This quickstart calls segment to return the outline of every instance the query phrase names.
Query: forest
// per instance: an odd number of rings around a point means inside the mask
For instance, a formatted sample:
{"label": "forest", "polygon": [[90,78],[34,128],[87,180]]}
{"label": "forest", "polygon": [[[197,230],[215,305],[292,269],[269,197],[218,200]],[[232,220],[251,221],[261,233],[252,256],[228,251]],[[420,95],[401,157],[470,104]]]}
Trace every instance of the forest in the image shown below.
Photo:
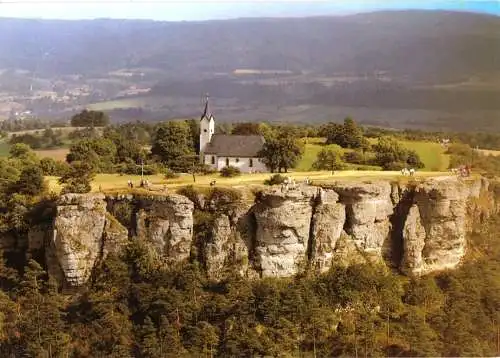
{"label": "forest", "polygon": [[495,217],[470,237],[474,250],[460,269],[420,278],[407,278],[382,266],[365,264],[348,267],[334,266],[328,273],[318,276],[299,275],[291,279],[270,279],[252,280],[236,275],[229,267],[224,279],[218,282],[208,280],[199,263],[193,260],[169,268],[156,261],[141,241],[132,241],[119,255],[110,255],[97,270],[91,283],[77,292],[59,291],[56,283],[34,259],[28,260],[24,267],[15,269],[5,264],[0,266],[0,353],[2,357],[36,356],[41,357],[168,357],[191,356],[229,357],[242,356],[302,356],[306,357],[363,356],[498,356],[500,321],[500,244],[497,233],[500,226],[500,221]]}

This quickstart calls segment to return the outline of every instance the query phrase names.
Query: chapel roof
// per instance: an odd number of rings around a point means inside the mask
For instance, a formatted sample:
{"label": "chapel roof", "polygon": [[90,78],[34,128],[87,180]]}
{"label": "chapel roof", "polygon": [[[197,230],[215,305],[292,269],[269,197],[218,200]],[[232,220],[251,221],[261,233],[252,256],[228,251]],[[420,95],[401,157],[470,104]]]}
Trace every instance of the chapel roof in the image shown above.
{"label": "chapel roof", "polygon": [[265,141],[263,137],[259,135],[236,135],[214,134],[211,139],[211,141],[207,146],[205,150],[205,154],[210,154],[219,156],[236,157],[257,157],[259,152],[262,148]]}

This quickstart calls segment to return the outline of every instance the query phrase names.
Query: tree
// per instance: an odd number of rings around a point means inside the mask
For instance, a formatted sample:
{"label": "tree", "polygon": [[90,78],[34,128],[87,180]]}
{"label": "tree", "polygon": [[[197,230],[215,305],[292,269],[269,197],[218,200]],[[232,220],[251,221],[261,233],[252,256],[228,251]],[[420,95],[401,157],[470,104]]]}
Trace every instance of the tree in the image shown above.
{"label": "tree", "polygon": [[22,143],[17,143],[13,145],[12,145],[9,150],[9,154],[11,158],[16,158],[18,159],[23,158],[34,155],[33,151],[32,150],[29,145]]}
{"label": "tree", "polygon": [[317,170],[326,170],[330,171],[341,170],[344,166],[340,158],[340,153],[336,150],[323,148],[317,155],[317,159],[313,164],[313,168]]}
{"label": "tree", "polygon": [[12,146],[9,151],[10,155],[10,164],[14,166],[21,171],[23,167],[28,166],[38,165],[39,160],[35,152],[31,150],[31,148],[25,144],[20,143]]}
{"label": "tree", "polygon": [[399,170],[408,166],[415,168],[423,167],[423,164],[416,152],[405,149],[396,139],[389,137],[380,137],[378,143],[373,146],[375,153],[375,164],[382,166],[383,169],[388,170]]}
{"label": "tree", "polygon": [[[190,155],[185,155],[178,159],[182,160],[183,166],[182,165],[183,171],[187,172],[192,175],[193,179],[193,182],[196,182],[196,174],[201,173],[202,173],[205,167],[205,165],[201,163],[200,164],[199,155],[189,154]],[[179,167],[176,168],[179,169]]]}
{"label": "tree", "polygon": [[25,168],[21,171],[20,177],[16,184],[16,189],[18,193],[32,196],[41,194],[45,191],[46,185],[44,180],[43,173],[42,169],[38,166],[33,165]]}
{"label": "tree", "polygon": [[363,137],[363,133],[361,128],[356,124],[354,120],[349,117],[344,119],[343,132],[343,143],[345,147],[350,148],[358,148],[362,147]]}
{"label": "tree", "polygon": [[[10,187],[18,180],[20,173],[19,169],[12,165],[11,161],[5,158],[0,158],[0,198],[4,194],[8,194],[7,192]],[[0,202],[1,204],[1,199]]]}
{"label": "tree", "polygon": [[410,167],[415,168],[421,168],[425,167],[425,165],[421,160],[418,154],[413,150],[408,150],[407,154],[407,158],[406,162]]}
{"label": "tree", "polygon": [[65,162],[57,161],[54,159],[50,157],[45,157],[40,160],[40,168],[42,169],[43,175],[48,176],[61,176],[67,171],[69,167],[67,163]]}
{"label": "tree", "polygon": [[62,298],[58,293],[53,280],[46,280],[46,274],[38,263],[34,260],[30,260],[24,274],[21,286],[18,302],[21,308],[21,316],[19,320],[19,329],[21,340],[21,345],[26,356],[68,356],[70,348],[70,338],[66,331],[62,317],[62,309],[64,302]]}
{"label": "tree", "polygon": [[303,153],[304,148],[300,140],[290,135],[285,134],[275,139],[271,139],[266,141],[262,149],[259,153],[259,157],[261,157],[267,167],[273,172],[277,170],[287,172],[289,168],[293,168],[299,161]]}
{"label": "tree", "polygon": [[101,111],[96,111],[90,110],[90,111],[86,109],[79,113],[74,115],[71,119],[71,125],[75,127],[98,127],[105,126],[109,124],[109,119],[108,115]]}
{"label": "tree", "polygon": [[66,173],[59,179],[59,183],[64,185],[62,192],[65,193],[86,193],[91,191],[91,186],[90,184],[93,179],[95,175],[95,170],[91,163],[80,161],[74,161],[71,165],[67,173]]}
{"label": "tree", "polygon": [[321,132],[327,139],[327,144],[337,144],[344,148],[361,148],[367,145],[367,143],[363,136],[363,132],[361,127],[357,126],[354,120],[348,117],[344,120],[344,124],[342,125],[334,123],[330,123],[322,128]]}
{"label": "tree", "polygon": [[192,144],[193,152],[197,154],[199,154],[200,141],[200,125],[198,120],[192,119],[187,121],[188,127],[189,125],[190,136]]}
{"label": "tree", "polygon": [[111,171],[116,157],[117,149],[115,145],[111,140],[103,138],[98,138],[96,139],[88,139],[82,140],[72,145],[69,152],[66,157],[67,162],[71,164],[73,162],[78,161],[91,163],[94,168],[99,171]]}
{"label": "tree", "polygon": [[235,135],[260,135],[262,134],[260,130],[260,124],[256,122],[247,122],[245,123],[241,123],[235,124],[232,130],[232,134]]}
{"label": "tree", "polygon": [[182,121],[170,121],[159,125],[154,136],[151,152],[153,155],[157,156],[160,161],[172,169],[180,169],[186,166],[183,162],[183,157],[187,155],[194,154],[192,141],[191,140],[192,137],[190,129],[187,123]]}

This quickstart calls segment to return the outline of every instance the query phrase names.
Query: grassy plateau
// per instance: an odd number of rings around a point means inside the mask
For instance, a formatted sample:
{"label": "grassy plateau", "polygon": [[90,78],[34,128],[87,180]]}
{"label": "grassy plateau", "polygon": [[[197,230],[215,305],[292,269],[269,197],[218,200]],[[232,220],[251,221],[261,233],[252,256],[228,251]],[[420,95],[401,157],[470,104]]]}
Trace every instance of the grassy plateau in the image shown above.
{"label": "grassy plateau", "polygon": [[[217,174],[202,176],[196,176],[196,181],[193,181],[193,176],[186,174],[180,175],[179,178],[171,179],[167,179],[162,175],[144,176],[151,184],[151,191],[159,191],[175,189],[188,185],[193,185],[197,187],[210,187],[210,183],[216,179],[216,186],[224,186],[238,188],[245,188],[255,186],[262,186],[265,180],[273,174],[269,173],[258,173],[256,174],[243,174],[240,176],[232,178],[224,178]],[[315,184],[334,182],[338,180],[352,180],[356,181],[373,180],[400,180],[407,177],[402,177],[399,171],[351,171],[347,170],[335,172],[333,175],[328,171],[293,172],[281,175],[289,176],[299,183],[308,178]],[[137,175],[103,174],[97,174],[92,183],[92,191],[128,191],[127,183],[129,179],[133,181],[136,190],[139,186],[141,177]],[[449,176],[449,172],[431,172],[417,171],[415,175],[416,180],[430,177]],[[55,192],[59,192],[61,188],[57,177],[47,177],[50,190]]]}

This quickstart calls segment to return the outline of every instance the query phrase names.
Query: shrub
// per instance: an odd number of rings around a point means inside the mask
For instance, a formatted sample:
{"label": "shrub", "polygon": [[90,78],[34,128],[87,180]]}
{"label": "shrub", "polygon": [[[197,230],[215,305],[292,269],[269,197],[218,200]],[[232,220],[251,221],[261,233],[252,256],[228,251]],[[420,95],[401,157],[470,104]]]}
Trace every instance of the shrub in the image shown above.
{"label": "shrub", "polygon": [[274,174],[268,179],[264,181],[264,184],[267,185],[278,185],[283,184],[286,178],[283,176],[279,174]]}
{"label": "shrub", "polygon": [[38,166],[28,166],[21,171],[20,177],[17,183],[16,188],[18,193],[29,195],[37,195],[43,192],[46,188],[44,180],[43,173],[42,169]]}
{"label": "shrub", "polygon": [[129,202],[125,201],[121,202],[121,201],[116,203],[112,206],[111,211],[112,215],[123,225],[127,228],[132,227],[134,216],[134,209],[133,205]]}
{"label": "shrub", "polygon": [[222,168],[220,172],[220,175],[223,177],[228,177],[226,178],[235,177],[241,175],[241,172],[239,168],[232,166],[227,166],[223,168]]}
{"label": "shrub", "polygon": [[215,187],[210,190],[207,196],[207,200],[211,205],[212,207],[217,208],[223,208],[223,206],[237,203],[237,202],[241,201],[242,197],[242,193],[237,190],[229,188],[225,188]]}
{"label": "shrub", "polygon": [[193,185],[188,185],[190,186],[183,187],[178,190],[177,193],[186,197],[194,203],[195,207],[201,210],[204,208],[200,199],[200,195]]}
{"label": "shrub", "polygon": [[364,154],[360,151],[348,151],[343,154],[343,161],[348,163],[357,164],[365,164]]}
{"label": "shrub", "polygon": [[398,161],[394,161],[392,162],[387,162],[382,165],[383,169],[389,171],[397,171],[407,167],[407,163]]}
{"label": "shrub", "polygon": [[425,165],[421,160],[418,154],[413,150],[409,150],[408,152],[408,156],[406,162],[410,167],[420,169],[425,167]]}
{"label": "shrub", "polygon": [[341,162],[339,151],[332,149],[322,149],[317,155],[316,161],[313,164],[313,168],[317,170],[326,170],[330,171],[337,170],[343,170],[345,167],[344,163]]}
{"label": "shrub", "polygon": [[165,171],[165,179],[174,179],[179,178],[179,174],[175,172],[170,169],[167,168]]}
{"label": "shrub", "polygon": [[207,164],[201,164],[199,168],[199,173],[203,175],[208,175],[213,174],[217,172],[218,171],[211,166]]}

